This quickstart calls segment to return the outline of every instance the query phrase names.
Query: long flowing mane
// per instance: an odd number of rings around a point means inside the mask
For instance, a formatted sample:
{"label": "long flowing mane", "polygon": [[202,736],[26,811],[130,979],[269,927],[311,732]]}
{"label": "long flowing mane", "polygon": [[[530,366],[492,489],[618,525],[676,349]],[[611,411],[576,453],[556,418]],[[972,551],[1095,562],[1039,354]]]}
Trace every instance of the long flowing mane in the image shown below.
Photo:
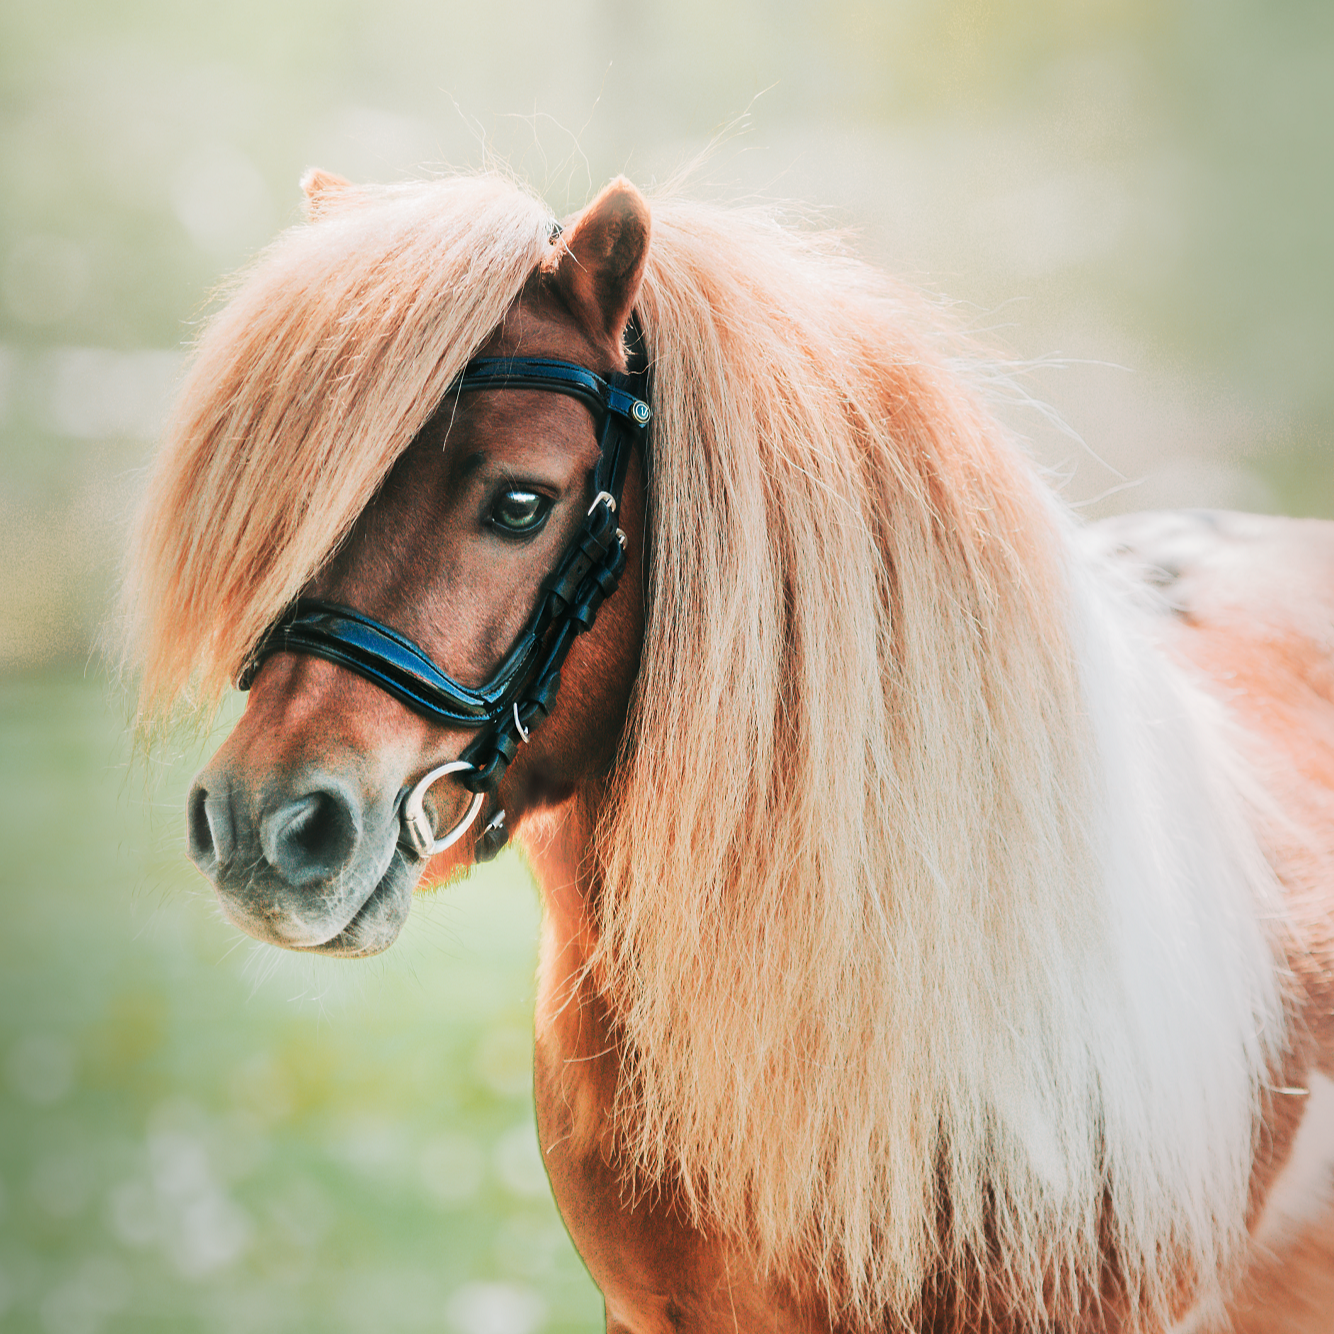
{"label": "long flowing mane", "polygon": [[[773,1274],[812,1271],[840,1319],[909,1327],[924,1290],[946,1271],[984,1302],[1042,1327],[1083,1316],[1090,1292],[1150,1324],[1191,1298],[1208,1301],[1240,1250],[1259,1097],[1282,1038],[1282,1007],[1266,925],[1273,888],[1220,718],[1141,640],[1132,609],[1077,557],[1071,525],[986,409],[962,344],[936,310],[818,238],[781,229],[768,215],[659,199],[639,313],[651,356],[656,416],[649,463],[648,627],[631,718],[592,852],[601,879],[593,976],[612,1006],[624,1048],[616,1127],[631,1182],[676,1181],[696,1222],[725,1230]],[[350,194],[345,205],[278,240],[203,334],[134,550],[131,591],[152,708],[187,690],[215,699],[270,620],[322,564],[546,251],[550,214],[505,181],[466,178]]]}
{"label": "long flowing mane", "polygon": [[1229,1265],[1240,1247],[1259,1088],[1282,1026],[1272,954],[1256,916],[1271,903],[1272,881],[1239,796],[1244,777],[1221,743],[1222,720],[1135,637],[1131,613],[1077,561],[1071,525],[989,414],[939,314],[862,266],[763,217],[669,201],[658,204],[641,311],[652,349],[656,406],[648,631],[623,763],[596,842],[604,884],[595,972],[626,1034],[618,1122],[630,1162],[646,1182],[678,1178],[700,1222],[720,1221],[777,1274],[814,1266],[836,1311],[910,1326],[924,1286],[944,1267],[977,1297],[1037,1325],[1076,1317],[1082,1290],[1155,1321]]}

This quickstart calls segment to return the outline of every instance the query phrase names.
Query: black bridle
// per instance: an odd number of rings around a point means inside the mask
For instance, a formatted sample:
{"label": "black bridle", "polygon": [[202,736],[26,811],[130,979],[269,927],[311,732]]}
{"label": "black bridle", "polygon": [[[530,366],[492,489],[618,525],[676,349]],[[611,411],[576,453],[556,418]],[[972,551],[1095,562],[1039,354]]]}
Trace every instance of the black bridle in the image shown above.
{"label": "black bridle", "polygon": [[[352,608],[314,598],[302,598],[264,635],[237,681],[240,690],[248,689],[263,662],[274,653],[295,652],[324,658],[363,676],[429,721],[479,733],[456,761],[432,771],[402,800],[403,842],[420,856],[430,855],[462,834],[480,807],[482,794],[495,791],[520,746],[550,713],[560,682],[560,670],[576,637],[591,627],[603,600],[613,592],[625,567],[624,534],[615,524],[632,447],[645,442],[652,412],[648,402],[647,368],[637,330],[631,329],[632,371],[601,376],[575,363],[543,358],[478,358],[469,363],[447,394],[499,389],[535,389],[568,395],[586,404],[594,415],[600,454],[591,472],[592,502],[580,529],[541,586],[536,605],[523,630],[489,679],[479,687],[467,687],[442,671],[418,645],[394,629]],[[464,821],[445,839],[436,841],[420,805],[426,787],[445,772],[456,773],[463,786],[478,795]],[[502,809],[478,838],[477,860],[490,860],[508,838]]]}

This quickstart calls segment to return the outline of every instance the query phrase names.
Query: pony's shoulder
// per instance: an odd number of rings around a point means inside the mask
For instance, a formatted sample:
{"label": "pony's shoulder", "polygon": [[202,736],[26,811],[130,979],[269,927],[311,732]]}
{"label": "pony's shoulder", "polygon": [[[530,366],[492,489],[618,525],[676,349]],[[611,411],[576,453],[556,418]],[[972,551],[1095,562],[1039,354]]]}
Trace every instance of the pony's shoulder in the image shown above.
{"label": "pony's shoulder", "polygon": [[1237,736],[1282,819],[1266,819],[1265,843],[1283,885],[1297,944],[1289,965],[1307,995],[1301,1006],[1321,1070],[1334,1077],[1334,872],[1334,522],[1212,511],[1182,511],[1128,515],[1091,526],[1084,536],[1094,555],[1121,569],[1147,591],[1160,643],[1219,701],[1242,730]]}
{"label": "pony's shoulder", "polygon": [[1158,608],[1190,627],[1230,633],[1243,640],[1299,647],[1315,677],[1309,683],[1334,704],[1334,522],[1211,510],[1189,510],[1140,513],[1116,517],[1088,527],[1084,538],[1090,549],[1156,591]]}

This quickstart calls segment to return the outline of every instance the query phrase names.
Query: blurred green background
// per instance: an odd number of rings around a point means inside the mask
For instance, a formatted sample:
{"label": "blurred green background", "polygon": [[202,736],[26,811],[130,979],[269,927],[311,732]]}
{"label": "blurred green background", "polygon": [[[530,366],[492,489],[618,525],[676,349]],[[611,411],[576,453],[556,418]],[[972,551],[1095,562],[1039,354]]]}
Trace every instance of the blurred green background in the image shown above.
{"label": "blurred green background", "polygon": [[788,201],[909,281],[952,298],[1036,402],[1010,416],[1069,500],[1088,513],[1200,504],[1334,516],[1334,8],[1325,0],[1057,0],[799,4],[791,0],[598,0],[480,5],[447,0],[236,0],[226,7],[164,0],[9,0],[0,15],[0,886],[0,1329],[75,1334],[109,1331],[399,1331],[511,1334],[599,1328],[600,1304],[558,1225],[533,1144],[528,1075],[537,901],[516,858],[418,904],[404,940],[382,959],[358,965],[290,958],[237,940],[184,860],[180,816],[187,776],[206,746],[131,765],[124,693],[107,681],[98,652],[126,522],[187,342],[218,280],[299,214],[296,178],[312,163],[364,180],[503,161],[564,212],[620,170],[647,187],[693,163],[694,188],[713,197]]}

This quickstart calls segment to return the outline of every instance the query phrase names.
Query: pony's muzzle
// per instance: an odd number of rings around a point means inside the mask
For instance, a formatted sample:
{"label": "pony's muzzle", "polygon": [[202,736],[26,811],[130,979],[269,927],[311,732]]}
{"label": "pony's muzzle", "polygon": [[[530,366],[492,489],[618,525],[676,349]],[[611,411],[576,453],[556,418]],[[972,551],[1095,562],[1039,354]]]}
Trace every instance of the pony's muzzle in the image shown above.
{"label": "pony's muzzle", "polygon": [[355,860],[362,839],[364,816],[360,803],[346,786],[330,776],[295,796],[286,793],[260,814],[257,828],[243,815],[238,828],[234,786],[223,775],[203,775],[195,783],[188,802],[187,835],[189,855],[199,869],[215,883],[228,876],[240,854],[251,861],[256,833],[263,858],[282,883],[297,889],[333,880]]}
{"label": "pony's muzzle", "polygon": [[357,956],[377,952],[392,943],[408,914],[417,863],[397,850],[398,814],[387,803],[367,802],[353,783],[322,768],[291,773],[286,783],[272,783],[258,793],[222,763],[203,771],[194,783],[187,809],[187,837],[191,859],[213,884],[224,914],[232,923],[258,939],[287,948]]}

